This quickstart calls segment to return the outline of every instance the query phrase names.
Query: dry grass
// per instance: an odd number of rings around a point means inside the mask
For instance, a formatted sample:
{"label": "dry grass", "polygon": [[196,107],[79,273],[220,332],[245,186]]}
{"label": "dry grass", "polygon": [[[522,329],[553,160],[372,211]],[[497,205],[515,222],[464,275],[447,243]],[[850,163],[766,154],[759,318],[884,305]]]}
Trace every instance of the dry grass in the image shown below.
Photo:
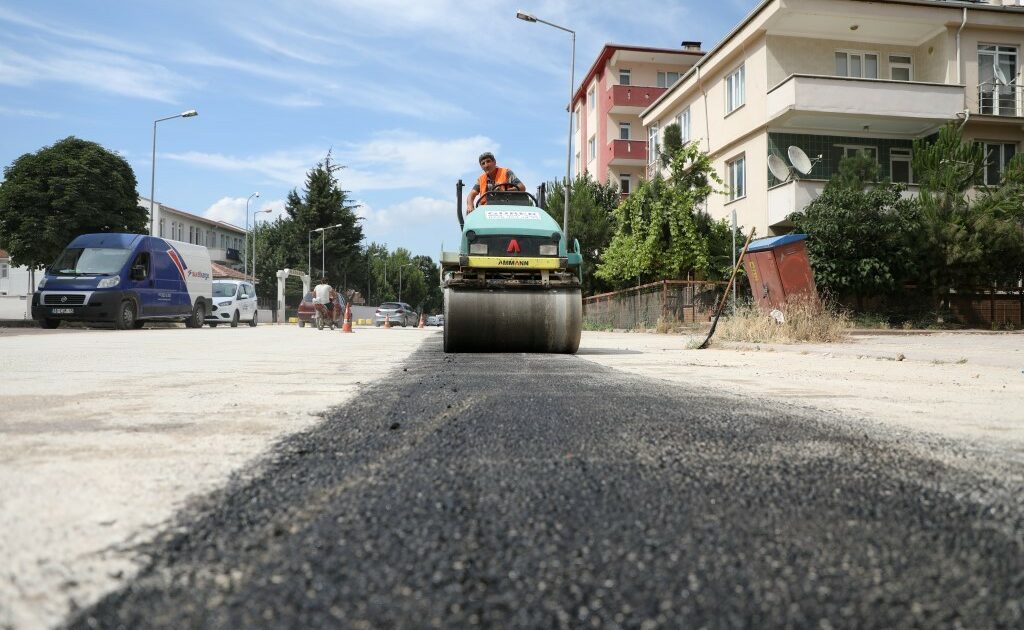
{"label": "dry grass", "polygon": [[850,318],[848,313],[841,311],[829,304],[823,304],[816,300],[794,299],[782,309],[785,323],[780,323],[754,305],[739,307],[736,313],[727,317],[723,316],[719,322],[716,331],[716,337],[721,340],[738,341],[758,343],[790,343],[805,342],[816,343],[837,342],[845,339],[850,325]]}

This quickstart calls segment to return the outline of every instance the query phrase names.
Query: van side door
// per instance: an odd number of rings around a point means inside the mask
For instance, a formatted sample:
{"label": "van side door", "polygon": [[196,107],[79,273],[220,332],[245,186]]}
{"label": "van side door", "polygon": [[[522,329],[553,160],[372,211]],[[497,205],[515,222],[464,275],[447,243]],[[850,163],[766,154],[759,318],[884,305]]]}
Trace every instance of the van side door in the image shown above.
{"label": "van side door", "polygon": [[154,311],[161,316],[170,316],[178,314],[179,309],[174,302],[176,295],[180,294],[184,284],[179,271],[167,252],[168,246],[158,241],[154,241],[151,250],[151,258],[153,266],[155,292]]}

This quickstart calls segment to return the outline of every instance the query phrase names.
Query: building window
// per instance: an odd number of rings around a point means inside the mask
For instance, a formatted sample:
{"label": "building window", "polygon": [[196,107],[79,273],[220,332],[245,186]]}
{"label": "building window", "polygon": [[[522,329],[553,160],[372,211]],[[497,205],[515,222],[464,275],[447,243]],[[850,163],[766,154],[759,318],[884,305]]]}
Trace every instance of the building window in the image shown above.
{"label": "building window", "polygon": [[1016,145],[1012,143],[993,143],[985,142],[981,144],[984,151],[985,161],[985,165],[984,184],[991,186],[995,186],[999,185],[1003,174],[1009,162],[1016,153]]}
{"label": "building window", "polygon": [[649,127],[647,152],[648,156],[648,164],[651,165],[655,164],[659,152],[658,127],[656,124]]}
{"label": "building window", "polygon": [[878,55],[874,53],[868,53],[856,51],[837,51],[835,55],[836,75],[845,77],[878,79]]}
{"label": "building window", "polygon": [[1017,102],[1016,93],[1018,86],[1014,85],[1018,70],[1018,52],[1017,47],[992,44],[979,44],[978,49],[979,90],[979,110],[981,114],[1012,116],[1017,114]]}
{"label": "building window", "polygon": [[580,153],[577,151],[575,154],[575,170],[578,175],[581,172]]}
{"label": "building window", "polygon": [[588,162],[594,160],[596,156],[596,140],[594,136],[591,136],[588,141]]}
{"label": "building window", "polygon": [[745,156],[742,156],[732,161],[727,163],[727,170],[729,190],[729,200],[734,201],[745,197]]}
{"label": "building window", "polygon": [[912,182],[911,150],[904,148],[893,148],[889,150],[890,164],[890,178],[892,182],[908,184]]}
{"label": "building window", "polygon": [[596,106],[595,88],[591,87],[587,94],[588,104],[588,111],[594,111]]}
{"label": "building window", "polygon": [[735,72],[726,77],[726,113],[730,113],[740,107],[745,103],[745,91],[744,84],[745,66],[740,66]]}
{"label": "building window", "polygon": [[620,176],[620,192],[623,194],[629,194],[631,191],[631,175],[625,174]]}
{"label": "building window", "polygon": [[619,140],[630,140],[630,129],[631,125],[627,122],[620,122],[619,125],[620,135]]}
{"label": "building window", "polygon": [[574,133],[580,130],[579,122],[580,118],[580,111],[578,107],[574,110],[573,117],[573,127]]}
{"label": "building window", "polygon": [[628,86],[631,85],[631,73],[629,69],[619,69],[619,81],[620,85]]}
{"label": "building window", "polygon": [[656,77],[656,83],[658,88],[666,88],[670,87],[680,79],[682,75],[678,72],[658,71]]}
{"label": "building window", "polygon": [[165,220],[160,218],[159,223],[159,237],[164,237],[165,231]]}
{"label": "building window", "polygon": [[913,81],[912,64],[912,57],[905,55],[889,55],[890,77],[892,80],[905,81]]}
{"label": "building window", "polygon": [[189,228],[189,243],[195,243],[194,227],[190,225]]}
{"label": "building window", "polygon": [[847,158],[859,155],[863,155],[872,158],[877,162],[878,158],[877,159],[878,154],[877,147],[861,145],[837,145],[840,149],[840,158]]}
{"label": "building window", "polygon": [[9,263],[0,263],[0,280],[5,280],[9,278]]}
{"label": "building window", "polygon": [[676,117],[675,122],[679,126],[680,130],[681,139],[684,144],[690,142],[690,108],[688,107]]}

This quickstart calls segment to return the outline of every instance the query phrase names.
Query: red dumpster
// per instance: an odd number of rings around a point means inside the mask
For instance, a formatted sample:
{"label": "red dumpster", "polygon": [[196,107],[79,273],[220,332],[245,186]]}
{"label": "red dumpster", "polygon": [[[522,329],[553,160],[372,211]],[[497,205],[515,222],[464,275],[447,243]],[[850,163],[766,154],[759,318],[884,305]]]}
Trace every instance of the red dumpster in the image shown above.
{"label": "red dumpster", "polygon": [[791,234],[752,241],[744,259],[744,266],[751,288],[754,299],[760,308],[766,312],[784,306],[792,296],[803,295],[817,300],[816,289],[805,245],[806,234]]}

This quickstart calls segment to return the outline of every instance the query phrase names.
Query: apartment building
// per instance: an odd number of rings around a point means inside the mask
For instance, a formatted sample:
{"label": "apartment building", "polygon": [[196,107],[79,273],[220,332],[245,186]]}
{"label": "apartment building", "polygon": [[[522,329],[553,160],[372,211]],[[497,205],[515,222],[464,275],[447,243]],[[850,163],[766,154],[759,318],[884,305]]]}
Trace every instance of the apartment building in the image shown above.
{"label": "apartment building", "polygon": [[728,186],[728,194],[712,196],[708,209],[713,217],[726,218],[735,210],[740,224],[763,235],[788,232],[787,215],[802,208],[820,193],[843,157],[861,152],[877,159],[883,175],[914,187],[911,149],[914,139],[930,137],[949,121],[959,121],[966,139],[982,144],[987,153],[986,183],[997,184],[1005,167],[1024,141],[1024,92],[1021,65],[1024,42],[1024,8],[1020,0],[943,1],[939,0],[765,0],[681,79],[641,113],[642,123],[655,140],[671,122],[683,121],[691,139],[699,141]]}
{"label": "apartment building", "polygon": [[[227,223],[213,220],[186,212],[157,202],[153,206],[155,236],[206,246],[209,250],[212,262],[236,270],[243,270],[243,255],[245,247],[245,230]],[[150,206],[149,199],[140,197],[139,203],[148,210]]]}
{"label": "apartment building", "polygon": [[594,179],[603,183],[615,181],[626,195],[644,174],[648,160],[648,141],[639,114],[653,103],[684,75],[704,53],[700,50],[701,42],[682,42],[682,49],[672,49],[606,44],[586,74],[572,101],[574,129],[575,169],[576,174],[590,173]]}

